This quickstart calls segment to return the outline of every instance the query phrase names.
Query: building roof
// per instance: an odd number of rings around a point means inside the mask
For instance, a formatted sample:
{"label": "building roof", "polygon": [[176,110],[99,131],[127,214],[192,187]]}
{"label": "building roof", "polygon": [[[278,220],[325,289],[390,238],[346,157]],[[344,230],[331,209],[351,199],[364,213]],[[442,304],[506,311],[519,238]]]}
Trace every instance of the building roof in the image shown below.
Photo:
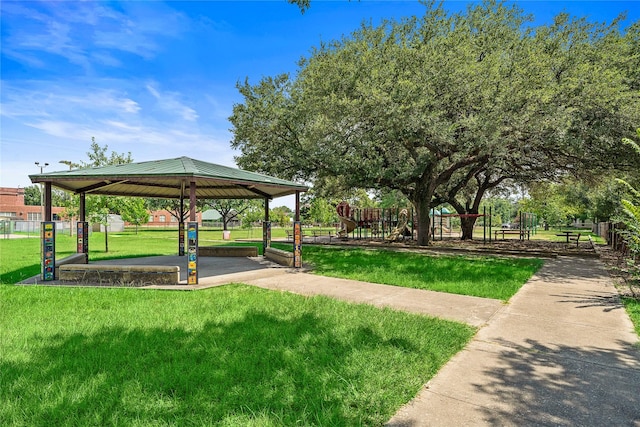
{"label": "building roof", "polygon": [[196,182],[196,198],[201,199],[228,199],[271,198],[284,196],[306,191],[306,186],[266,175],[201,161],[187,157],[171,159],[88,168],[28,175],[33,183],[41,183],[50,182],[52,186],[75,193],[164,198],[189,197],[190,182]]}

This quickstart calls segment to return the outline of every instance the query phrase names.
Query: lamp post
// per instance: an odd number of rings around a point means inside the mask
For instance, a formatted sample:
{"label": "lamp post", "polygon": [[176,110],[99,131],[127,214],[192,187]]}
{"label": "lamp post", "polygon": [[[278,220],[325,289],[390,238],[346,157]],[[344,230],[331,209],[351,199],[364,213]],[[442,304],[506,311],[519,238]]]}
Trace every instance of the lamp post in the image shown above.
{"label": "lamp post", "polygon": [[[43,186],[41,182],[40,187],[40,195],[41,215],[41,221],[45,220],[44,219],[44,212],[43,191]],[[35,165],[40,168],[40,174],[42,174],[45,167],[47,167],[49,164],[45,162],[44,165],[40,165],[40,162],[36,161]]]}

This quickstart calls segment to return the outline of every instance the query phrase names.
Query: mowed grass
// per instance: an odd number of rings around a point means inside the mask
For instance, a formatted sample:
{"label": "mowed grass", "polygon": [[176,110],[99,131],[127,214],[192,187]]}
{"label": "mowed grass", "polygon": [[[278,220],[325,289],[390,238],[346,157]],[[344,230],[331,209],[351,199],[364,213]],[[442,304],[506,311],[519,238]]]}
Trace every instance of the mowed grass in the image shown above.
{"label": "mowed grass", "polygon": [[626,297],[621,299],[625,306],[626,310],[630,317],[634,325],[636,332],[640,338],[640,300],[633,298]]}
{"label": "mowed grass", "polygon": [[458,323],[361,305],[348,304],[323,297],[306,297],[234,284],[195,292],[174,292],[130,289],[31,287],[1,285],[0,290],[0,328],[2,335],[0,358],[0,426],[99,425],[149,426],[153,425],[280,426],[288,425],[381,426],[428,381],[452,355],[462,349],[476,330]]}
{"label": "mowed grass", "polygon": [[373,250],[353,248],[320,247],[307,245],[303,249],[303,261],[313,264],[315,274],[377,283],[497,299],[506,301],[515,294],[528,279],[543,265],[543,261],[538,259],[491,257],[435,256],[412,252],[385,250]]}

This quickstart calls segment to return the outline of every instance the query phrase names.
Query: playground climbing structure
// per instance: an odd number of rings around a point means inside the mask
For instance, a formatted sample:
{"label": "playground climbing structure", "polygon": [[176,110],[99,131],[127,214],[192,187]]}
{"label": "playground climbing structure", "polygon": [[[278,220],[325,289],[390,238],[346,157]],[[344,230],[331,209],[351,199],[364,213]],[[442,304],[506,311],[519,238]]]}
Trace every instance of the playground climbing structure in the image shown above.
{"label": "playground climbing structure", "polygon": [[[336,211],[340,220],[340,228],[337,232],[338,237],[345,239],[351,235],[354,239],[382,238],[383,240],[389,237],[397,229],[397,236],[392,240],[396,240],[400,236],[412,236],[414,215],[412,209],[402,208],[357,208],[351,207],[348,203],[343,201],[336,207]],[[404,210],[404,216],[401,215]]]}

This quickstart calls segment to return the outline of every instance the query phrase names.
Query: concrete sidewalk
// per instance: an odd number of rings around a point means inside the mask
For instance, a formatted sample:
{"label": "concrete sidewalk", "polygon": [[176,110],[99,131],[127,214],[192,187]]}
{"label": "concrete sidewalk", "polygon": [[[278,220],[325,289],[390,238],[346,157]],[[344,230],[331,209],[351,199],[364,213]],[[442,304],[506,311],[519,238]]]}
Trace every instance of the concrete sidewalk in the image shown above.
{"label": "concrete sidewalk", "polygon": [[355,303],[364,303],[380,307],[388,307],[409,312],[428,315],[469,324],[478,327],[484,326],[504,305],[502,301],[498,300],[408,288],[320,276],[291,270],[279,274],[253,278],[247,277],[241,281],[244,283],[272,290],[282,290],[304,295],[323,295]]}
{"label": "concrete sidewalk", "polygon": [[640,426],[640,347],[631,322],[619,300],[617,292],[599,261],[564,257],[545,261],[545,266],[497,313],[464,350],[456,355],[423,389],[415,399],[404,407],[389,421],[388,426],[482,426],[486,425],[533,426]]}

